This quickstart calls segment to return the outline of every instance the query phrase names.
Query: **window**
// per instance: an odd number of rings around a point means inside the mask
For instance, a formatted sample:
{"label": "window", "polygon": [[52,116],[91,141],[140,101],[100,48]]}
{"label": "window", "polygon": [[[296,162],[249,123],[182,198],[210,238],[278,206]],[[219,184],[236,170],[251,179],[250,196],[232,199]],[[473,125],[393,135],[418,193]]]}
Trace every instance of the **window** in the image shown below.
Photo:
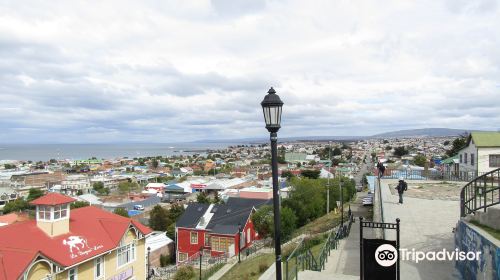
{"label": "window", "polygon": [[54,206],[54,219],[61,219],[67,217],[67,205],[56,205],[58,206]]}
{"label": "window", "polygon": [[222,237],[213,236],[211,237],[212,245],[212,250],[222,252],[229,252],[229,248],[232,244],[233,246],[234,241],[232,238],[228,238]]}
{"label": "window", "polygon": [[38,219],[41,220],[51,220],[50,206],[38,206]]}
{"label": "window", "polygon": [[464,153],[464,162],[466,165],[468,160],[467,159],[467,153]]}
{"label": "window", "polygon": [[216,251],[220,251],[219,244],[219,239],[221,238],[217,237],[212,237],[211,240],[211,244],[212,250]]}
{"label": "window", "polygon": [[117,255],[118,267],[128,264],[136,260],[135,244],[132,241],[132,243],[122,246],[117,250]]}
{"label": "window", "polygon": [[459,162],[462,163],[463,163],[462,156],[462,154],[460,154],[460,158]]}
{"label": "window", "polygon": [[206,246],[210,246],[210,237],[206,232],[205,235],[205,241],[204,245]]}
{"label": "window", "polygon": [[73,268],[68,271],[68,280],[77,280],[78,278],[78,273],[77,268]]}
{"label": "window", "polygon": [[182,262],[187,260],[188,258],[188,254],[186,253],[179,253],[179,262]]}
{"label": "window", "polygon": [[251,230],[249,227],[247,230],[247,243],[250,243],[251,241]]}
{"label": "window", "polygon": [[198,233],[196,232],[191,232],[190,235],[190,243],[193,244],[197,244],[198,242]]}
{"label": "window", "polygon": [[104,277],[104,259],[103,257],[99,257],[95,259],[95,265],[94,269],[95,273],[94,272],[94,277],[96,280],[99,279],[103,279]]}
{"label": "window", "polygon": [[470,158],[471,156],[470,161],[472,166],[474,166],[474,164],[475,156],[474,158],[475,155],[471,153]]}
{"label": "window", "polygon": [[500,167],[500,155],[489,155],[489,167]]}

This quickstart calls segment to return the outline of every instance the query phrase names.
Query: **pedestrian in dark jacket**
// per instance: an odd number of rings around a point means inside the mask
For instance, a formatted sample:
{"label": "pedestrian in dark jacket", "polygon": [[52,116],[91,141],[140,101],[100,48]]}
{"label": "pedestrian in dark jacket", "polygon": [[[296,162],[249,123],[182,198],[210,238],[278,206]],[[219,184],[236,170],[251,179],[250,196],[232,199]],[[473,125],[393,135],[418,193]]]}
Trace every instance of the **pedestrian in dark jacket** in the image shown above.
{"label": "pedestrian in dark jacket", "polygon": [[403,204],[403,195],[404,191],[406,191],[408,187],[407,188],[407,183],[404,181],[402,177],[400,177],[399,180],[398,184],[395,189],[398,191],[399,197],[399,204]]}
{"label": "pedestrian in dark jacket", "polygon": [[379,161],[377,165],[378,172],[378,176],[379,178],[383,177],[385,171],[385,167],[381,161]]}

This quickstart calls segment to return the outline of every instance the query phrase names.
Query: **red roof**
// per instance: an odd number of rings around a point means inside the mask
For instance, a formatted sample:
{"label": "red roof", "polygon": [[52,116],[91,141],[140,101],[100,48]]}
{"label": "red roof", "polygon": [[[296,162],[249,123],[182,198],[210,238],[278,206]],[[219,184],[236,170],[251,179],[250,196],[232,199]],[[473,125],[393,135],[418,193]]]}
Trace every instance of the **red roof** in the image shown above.
{"label": "red roof", "polygon": [[74,201],[76,201],[76,199],[57,193],[50,193],[46,195],[45,195],[30,202],[30,204],[35,205],[51,205],[51,206],[70,203]]}
{"label": "red roof", "polygon": [[0,280],[19,278],[34,258],[40,254],[60,265],[66,267],[76,264],[108,251],[115,249],[130,226],[137,228],[142,234],[146,235],[152,232],[149,228],[133,220],[100,209],[93,206],[89,206],[72,210],[70,214],[70,232],[62,235],[51,238],[38,228],[34,220],[16,223],[8,226],[0,227],[0,273]]}
{"label": "red roof", "polygon": [[28,216],[26,215],[15,213],[9,213],[11,214],[1,215],[0,218],[0,224],[4,223],[7,224],[12,224],[19,221],[23,221],[28,220]]}

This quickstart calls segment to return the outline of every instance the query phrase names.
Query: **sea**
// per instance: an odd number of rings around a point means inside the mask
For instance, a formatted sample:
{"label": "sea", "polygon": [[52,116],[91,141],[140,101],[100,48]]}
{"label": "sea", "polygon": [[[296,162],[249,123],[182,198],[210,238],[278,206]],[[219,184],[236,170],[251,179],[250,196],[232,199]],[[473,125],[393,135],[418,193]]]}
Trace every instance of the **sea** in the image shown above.
{"label": "sea", "polygon": [[0,144],[0,161],[12,160],[37,161],[47,161],[51,159],[63,160],[67,159],[71,160],[86,159],[94,157],[98,159],[110,159],[127,157],[132,158],[155,156],[167,156],[187,154],[203,154],[210,150],[217,150],[224,149],[233,145],[241,145],[250,143],[242,143],[214,142],[207,143],[195,142],[188,142],[184,143],[128,143],[106,144]]}

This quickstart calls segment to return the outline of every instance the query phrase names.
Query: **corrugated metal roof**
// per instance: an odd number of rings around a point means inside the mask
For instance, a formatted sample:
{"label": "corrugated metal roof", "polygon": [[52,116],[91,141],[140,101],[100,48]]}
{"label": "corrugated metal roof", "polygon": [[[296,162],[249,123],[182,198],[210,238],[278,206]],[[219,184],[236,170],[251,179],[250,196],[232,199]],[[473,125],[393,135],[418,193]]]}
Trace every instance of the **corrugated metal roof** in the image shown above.
{"label": "corrugated metal roof", "polygon": [[472,132],[470,137],[469,138],[468,144],[470,143],[470,139],[471,137],[476,147],[500,147],[500,132]]}

